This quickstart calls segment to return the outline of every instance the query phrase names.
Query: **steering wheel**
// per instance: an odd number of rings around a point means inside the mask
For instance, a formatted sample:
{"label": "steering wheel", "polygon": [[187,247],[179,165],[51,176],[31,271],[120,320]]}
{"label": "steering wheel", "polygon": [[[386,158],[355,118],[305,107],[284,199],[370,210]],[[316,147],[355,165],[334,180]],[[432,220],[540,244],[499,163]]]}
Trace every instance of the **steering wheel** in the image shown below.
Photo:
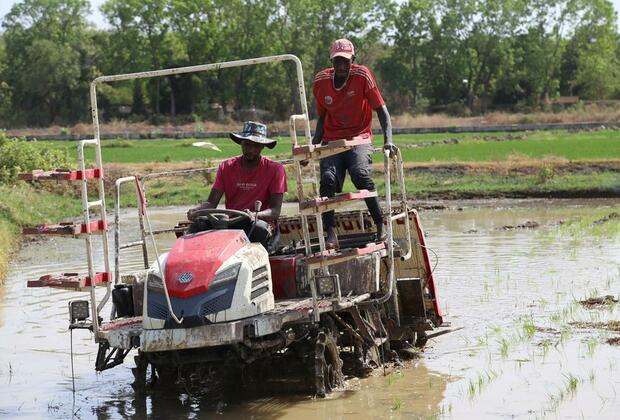
{"label": "steering wheel", "polygon": [[230,224],[235,224],[245,219],[251,222],[252,218],[248,213],[242,211],[229,209],[203,209],[196,211],[194,218],[195,221],[206,220],[215,228],[227,227]]}

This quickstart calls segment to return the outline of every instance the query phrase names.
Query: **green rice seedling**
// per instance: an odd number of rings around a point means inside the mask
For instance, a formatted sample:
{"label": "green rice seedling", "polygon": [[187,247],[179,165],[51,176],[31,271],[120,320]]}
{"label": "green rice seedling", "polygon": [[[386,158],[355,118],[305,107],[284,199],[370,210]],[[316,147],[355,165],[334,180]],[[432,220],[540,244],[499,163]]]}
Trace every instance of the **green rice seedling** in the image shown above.
{"label": "green rice seedling", "polygon": [[577,377],[572,374],[568,373],[570,374],[565,375],[566,381],[565,388],[566,386],[566,391],[569,395],[573,395],[576,393],[578,384],[581,380]]}
{"label": "green rice seedling", "polygon": [[395,382],[400,379],[404,376],[402,372],[399,371],[395,373],[390,373],[387,378],[387,385],[389,386],[393,384]]}
{"label": "green rice seedling", "polygon": [[542,347],[542,353],[543,359],[545,358],[549,351],[550,347],[552,343],[550,339],[544,339],[540,344],[541,349]]}
{"label": "green rice seedling", "polygon": [[[579,243],[576,243],[574,247],[570,250],[570,259],[573,261],[577,260],[578,254],[578,249]],[[576,240],[575,242],[577,242]]]}
{"label": "green rice seedling", "polygon": [[599,297],[599,290],[597,288],[593,288],[595,289],[592,289],[588,297],[590,298],[594,298]]}
{"label": "green rice seedling", "polygon": [[591,321],[596,322],[600,321],[602,317],[601,313],[598,311],[590,311],[592,312],[588,312],[588,316]]}
{"label": "green rice seedling", "polygon": [[484,336],[479,336],[476,338],[477,342],[477,345],[481,347],[486,346],[488,346],[488,335],[486,332]]}
{"label": "green rice seedling", "polygon": [[614,312],[616,306],[616,302],[615,302],[612,300],[608,300],[606,304],[607,310],[610,313]]}
{"label": "green rice seedling", "polygon": [[534,336],[536,332],[536,328],[531,318],[527,318],[523,323],[523,330],[527,339],[531,340]]}
{"label": "green rice seedling", "polygon": [[478,378],[479,390],[482,390],[483,387],[489,384],[498,377],[498,373],[492,369],[489,369],[480,374]]}
{"label": "green rice seedling", "polygon": [[572,335],[572,328],[566,325],[563,325],[560,331],[560,338],[559,343],[562,344],[568,340]]}
{"label": "green rice seedling", "polygon": [[392,405],[391,409],[392,411],[396,411],[400,409],[402,405],[402,401],[398,398],[396,398],[392,401]]}
{"label": "green rice seedling", "polygon": [[470,380],[468,388],[469,394],[470,399],[473,400],[476,394],[476,387],[475,383]]}
{"label": "green rice seedling", "polygon": [[519,369],[520,368],[524,365],[523,364],[527,363],[531,361],[530,359],[515,359],[515,361],[518,365]]}
{"label": "green rice seedling", "polygon": [[593,369],[592,369],[589,374],[588,378],[591,384],[592,383],[595,381],[596,377],[596,371]]}
{"label": "green rice seedling", "polygon": [[582,380],[571,373],[562,375],[565,377],[565,382],[563,386],[554,394],[550,394],[545,405],[542,410],[542,417],[546,417],[545,414],[552,412],[557,412],[560,405],[567,397],[572,396],[576,393],[579,382]]}
{"label": "green rice seedling", "polygon": [[544,298],[540,298],[538,301],[538,306],[539,304],[540,309],[545,309],[548,305],[549,302]]}
{"label": "green rice seedling", "polygon": [[589,356],[591,357],[594,355],[596,348],[598,344],[598,340],[596,338],[592,337],[591,337],[586,341],[587,351]]}
{"label": "green rice seedling", "polygon": [[499,285],[501,281],[500,269],[498,266],[495,270],[495,284],[498,285]]}
{"label": "green rice seedling", "polygon": [[508,355],[510,345],[508,341],[503,337],[499,340],[500,348],[500,353],[502,357],[502,358],[506,358]]}

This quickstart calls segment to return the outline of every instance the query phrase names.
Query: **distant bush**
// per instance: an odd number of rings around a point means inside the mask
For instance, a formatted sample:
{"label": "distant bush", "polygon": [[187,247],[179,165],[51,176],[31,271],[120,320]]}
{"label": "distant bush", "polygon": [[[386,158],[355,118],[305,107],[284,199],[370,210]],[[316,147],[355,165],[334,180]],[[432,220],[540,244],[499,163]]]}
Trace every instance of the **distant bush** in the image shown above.
{"label": "distant bush", "polygon": [[57,168],[65,168],[69,166],[69,161],[65,152],[38,147],[30,142],[14,138],[9,138],[4,132],[0,132],[0,183],[7,183],[15,181],[18,173],[31,171],[37,169],[49,170]]}
{"label": "distant bush", "polygon": [[414,114],[424,114],[428,112],[430,105],[430,101],[426,98],[420,98],[416,103],[412,110]]}
{"label": "distant bush", "polygon": [[446,105],[445,111],[448,115],[452,116],[461,117],[466,117],[472,115],[469,109],[464,103],[460,102],[453,102]]}
{"label": "distant bush", "polygon": [[119,141],[107,142],[102,142],[101,148],[130,148],[134,147],[134,144],[128,141],[120,140]]}
{"label": "distant bush", "polygon": [[555,177],[555,173],[554,168],[550,167],[551,166],[544,165],[539,168],[537,174],[537,183],[540,184],[544,184],[550,181]]}

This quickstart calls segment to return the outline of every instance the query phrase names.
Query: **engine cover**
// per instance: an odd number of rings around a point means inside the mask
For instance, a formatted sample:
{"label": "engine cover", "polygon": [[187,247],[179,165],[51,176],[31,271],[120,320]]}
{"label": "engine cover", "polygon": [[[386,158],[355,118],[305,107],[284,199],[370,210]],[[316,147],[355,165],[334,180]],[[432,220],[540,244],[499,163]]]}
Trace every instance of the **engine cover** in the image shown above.
{"label": "engine cover", "polygon": [[169,295],[178,298],[187,298],[201,294],[207,291],[215,274],[224,262],[249,242],[243,230],[213,230],[184,236],[177,240],[168,255],[165,267],[165,279]]}

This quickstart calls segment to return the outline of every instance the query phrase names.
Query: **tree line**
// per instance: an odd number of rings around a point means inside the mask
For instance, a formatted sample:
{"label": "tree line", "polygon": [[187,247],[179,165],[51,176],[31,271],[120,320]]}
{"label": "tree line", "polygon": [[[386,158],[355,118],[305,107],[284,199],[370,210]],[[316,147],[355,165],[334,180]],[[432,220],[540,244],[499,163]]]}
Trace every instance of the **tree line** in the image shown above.
{"label": "tree line", "polygon": [[[108,0],[100,7],[108,27],[97,28],[86,20],[92,10],[88,0],[22,0],[3,18],[0,39],[0,120],[4,126],[66,124],[89,120],[89,84],[96,76],[183,66],[286,53],[295,54],[303,61],[307,91],[316,72],[329,65],[328,50],[332,40],[346,36],[356,45],[356,61],[373,69],[391,112],[423,112],[442,110],[456,114],[484,112],[488,109],[534,109],[546,106],[557,96],[578,96],[583,99],[620,99],[620,43],[616,14],[609,0],[167,0]],[[102,85],[99,90],[99,102],[106,118],[148,119],[153,122],[227,117],[251,109],[263,110],[265,119],[284,119],[298,108],[293,88],[297,79],[292,64],[257,66]]]}

